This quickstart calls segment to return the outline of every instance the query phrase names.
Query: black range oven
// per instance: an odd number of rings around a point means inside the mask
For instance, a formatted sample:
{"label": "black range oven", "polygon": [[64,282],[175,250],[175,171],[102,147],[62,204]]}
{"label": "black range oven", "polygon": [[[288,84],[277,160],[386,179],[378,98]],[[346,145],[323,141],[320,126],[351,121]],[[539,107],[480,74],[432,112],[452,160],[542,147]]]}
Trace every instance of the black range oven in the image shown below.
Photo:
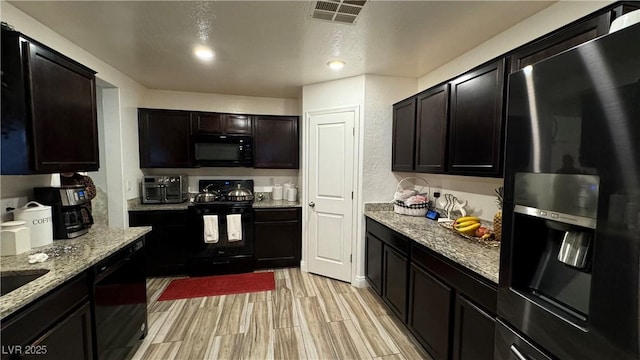
{"label": "black range oven", "polygon": [[[224,196],[211,202],[195,203],[189,207],[187,216],[189,236],[188,271],[190,276],[245,272],[252,270],[253,262],[253,224],[252,201],[230,201]],[[200,180],[199,187],[202,192],[207,186],[210,191],[218,191],[222,194],[225,194],[239,183],[246,189],[253,190],[253,180]]]}

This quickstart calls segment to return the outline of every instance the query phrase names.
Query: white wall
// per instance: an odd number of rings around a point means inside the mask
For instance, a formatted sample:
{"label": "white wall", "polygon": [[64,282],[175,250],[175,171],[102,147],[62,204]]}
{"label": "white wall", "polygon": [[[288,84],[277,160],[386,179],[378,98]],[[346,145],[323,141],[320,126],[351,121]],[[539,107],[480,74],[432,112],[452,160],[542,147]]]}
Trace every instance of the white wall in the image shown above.
{"label": "white wall", "polygon": [[[124,130],[122,138],[117,140],[122,143],[116,154],[110,153],[106,156],[121,156],[128,160],[124,167],[124,175],[121,180],[121,184],[108,184],[112,187],[122,186],[128,180],[136,180],[142,175],[138,165],[137,108],[145,88],[141,85],[50,29],[3,0],[0,4],[1,19],[11,25],[17,30],[43,43],[57,51],[97,71],[97,77],[119,89],[121,98],[120,113],[120,127]],[[24,195],[31,196],[32,186],[46,186],[50,184],[50,176],[35,175],[33,176],[2,176],[2,197],[17,195]],[[112,140],[105,138],[105,143]]]}
{"label": "white wall", "polygon": [[144,169],[145,175],[188,175],[189,192],[198,192],[198,181],[204,179],[250,179],[254,180],[254,192],[270,192],[273,185],[286,183],[290,181],[299,187],[299,169],[259,169],[236,167],[230,167],[228,168],[205,168],[183,169]]}
{"label": "white wall", "polygon": [[419,87],[420,91],[452,78],[468,70],[498,56],[514,49],[578,19],[596,11],[614,2],[612,1],[559,1],[508,29],[437,69],[419,78]]}
{"label": "white wall", "polygon": [[141,102],[140,107],[183,110],[208,111],[229,113],[250,114],[283,115],[287,115],[300,116],[300,99],[271,98],[200,93],[157,90],[148,90]]}
{"label": "white wall", "polygon": [[393,104],[416,93],[417,89],[417,80],[412,78],[403,78],[367,75],[365,79],[365,94],[363,138],[362,202],[386,202],[392,199],[393,192],[399,180],[397,175],[391,171],[392,155],[391,157],[392,141]]}
{"label": "white wall", "polygon": [[[300,115],[300,100],[294,99],[264,98],[154,90],[149,90],[133,80],[22,12],[3,0],[0,4],[1,19],[13,26],[19,31],[42,42],[48,46],[97,71],[98,82],[109,88],[109,95],[105,96],[107,105],[112,108],[100,110],[101,119],[107,121],[99,126],[107,146],[104,150],[101,142],[101,170],[90,175],[97,177],[97,184],[108,183],[109,207],[109,218],[115,217],[114,225],[126,227],[126,200],[139,197],[139,183],[143,174],[139,166],[137,107],[143,107],[225,112],[238,113],[283,115]],[[34,175],[30,176],[0,176],[2,198],[17,196],[32,196],[32,187],[50,185],[50,175]],[[262,172],[248,174],[268,178],[270,174]],[[298,176],[297,172],[283,174],[287,179]],[[104,103],[99,101],[98,106]]]}
{"label": "white wall", "polygon": [[[421,77],[418,86],[420,91],[452,78],[502,54],[506,53],[518,47],[600,9],[612,3],[614,1],[562,1],[554,4],[510,28],[439,68]],[[502,179],[403,173],[397,173],[396,176],[419,176],[425,179],[434,187],[438,187],[462,200],[468,200],[473,213],[484,219],[492,220],[494,213],[498,210],[493,189],[503,185]]]}

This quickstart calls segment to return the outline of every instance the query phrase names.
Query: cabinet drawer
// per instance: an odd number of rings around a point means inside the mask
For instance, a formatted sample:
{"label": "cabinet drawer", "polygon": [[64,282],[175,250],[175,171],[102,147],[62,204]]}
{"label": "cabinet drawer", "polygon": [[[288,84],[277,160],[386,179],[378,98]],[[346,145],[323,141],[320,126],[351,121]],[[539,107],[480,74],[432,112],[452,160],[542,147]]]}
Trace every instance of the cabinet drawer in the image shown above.
{"label": "cabinet drawer", "polygon": [[255,216],[254,218],[256,222],[285,221],[299,221],[301,213],[301,208],[276,208],[274,209],[255,209]]}
{"label": "cabinet drawer", "polygon": [[158,211],[129,211],[130,226],[148,226],[159,225],[163,226],[174,225],[186,225],[186,210],[160,210]]}
{"label": "cabinet drawer", "polygon": [[66,283],[54,290],[23,310],[19,311],[16,315],[2,321],[2,326],[1,335],[3,344],[12,345],[25,345],[33,341],[45,330],[52,326],[69,311],[77,307],[80,303],[88,301],[88,282],[86,274],[84,273]]}
{"label": "cabinet drawer", "polygon": [[410,248],[411,241],[407,238],[402,235],[371,219],[367,219],[366,226],[366,231],[374,235],[385,242],[387,244],[393,247],[403,255],[408,256]]}
{"label": "cabinet drawer", "polygon": [[421,245],[414,243],[412,247],[412,251],[411,258],[414,263],[430,271],[483,307],[491,314],[496,314],[497,300],[497,285],[489,284],[489,280],[480,279],[479,275],[471,274],[470,270],[464,269],[432,252]]}

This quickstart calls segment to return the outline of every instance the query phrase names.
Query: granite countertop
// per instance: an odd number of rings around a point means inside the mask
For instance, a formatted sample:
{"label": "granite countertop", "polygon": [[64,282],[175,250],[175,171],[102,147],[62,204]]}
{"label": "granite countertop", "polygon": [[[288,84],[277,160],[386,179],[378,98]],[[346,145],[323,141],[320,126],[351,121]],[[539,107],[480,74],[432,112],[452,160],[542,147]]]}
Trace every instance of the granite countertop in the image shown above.
{"label": "granite countertop", "polygon": [[299,200],[294,202],[283,200],[275,200],[267,198],[259,201],[256,199],[253,204],[253,208],[281,208],[298,207],[302,206]]}
{"label": "granite countertop", "polygon": [[[43,269],[50,270],[46,274],[9,293],[0,297],[0,320],[4,318],[27,305],[90,267],[151,231],[151,227],[134,227],[126,229],[116,229],[93,225],[88,233],[75,239],[65,240],[56,240],[51,244],[36,248],[22,254],[14,256],[0,256],[0,271],[4,274],[29,274]],[[50,257],[42,263],[28,264],[28,255],[44,251]]]}
{"label": "granite countertop", "polygon": [[167,210],[187,210],[188,206],[192,204],[191,202],[187,201],[180,203],[156,204],[145,204],[141,203],[139,199],[133,199],[128,201],[128,211],[144,211]]}
{"label": "granite countertop", "polygon": [[[186,210],[192,203],[187,201],[182,203],[172,204],[143,204],[136,200],[128,202],[128,211],[144,211],[167,210]],[[253,208],[278,208],[301,207],[300,201],[291,202],[284,200],[273,200],[269,198],[265,198],[262,200],[255,199],[253,203]]]}
{"label": "granite countertop", "polygon": [[496,284],[498,283],[499,271],[500,248],[479,244],[459,236],[439,226],[437,222],[421,217],[402,215],[386,210],[381,211],[367,210],[364,215],[400,233],[434,251],[482,276]]}

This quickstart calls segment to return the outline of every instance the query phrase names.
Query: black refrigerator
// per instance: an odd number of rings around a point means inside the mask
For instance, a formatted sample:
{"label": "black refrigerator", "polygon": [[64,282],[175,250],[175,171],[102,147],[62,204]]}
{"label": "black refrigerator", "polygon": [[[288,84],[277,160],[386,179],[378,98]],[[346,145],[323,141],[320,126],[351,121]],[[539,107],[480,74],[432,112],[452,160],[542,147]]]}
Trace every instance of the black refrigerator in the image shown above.
{"label": "black refrigerator", "polygon": [[640,359],[640,333],[639,265],[640,253],[640,23],[589,42],[511,74],[509,80],[506,133],[503,226],[495,352],[496,359]]}

